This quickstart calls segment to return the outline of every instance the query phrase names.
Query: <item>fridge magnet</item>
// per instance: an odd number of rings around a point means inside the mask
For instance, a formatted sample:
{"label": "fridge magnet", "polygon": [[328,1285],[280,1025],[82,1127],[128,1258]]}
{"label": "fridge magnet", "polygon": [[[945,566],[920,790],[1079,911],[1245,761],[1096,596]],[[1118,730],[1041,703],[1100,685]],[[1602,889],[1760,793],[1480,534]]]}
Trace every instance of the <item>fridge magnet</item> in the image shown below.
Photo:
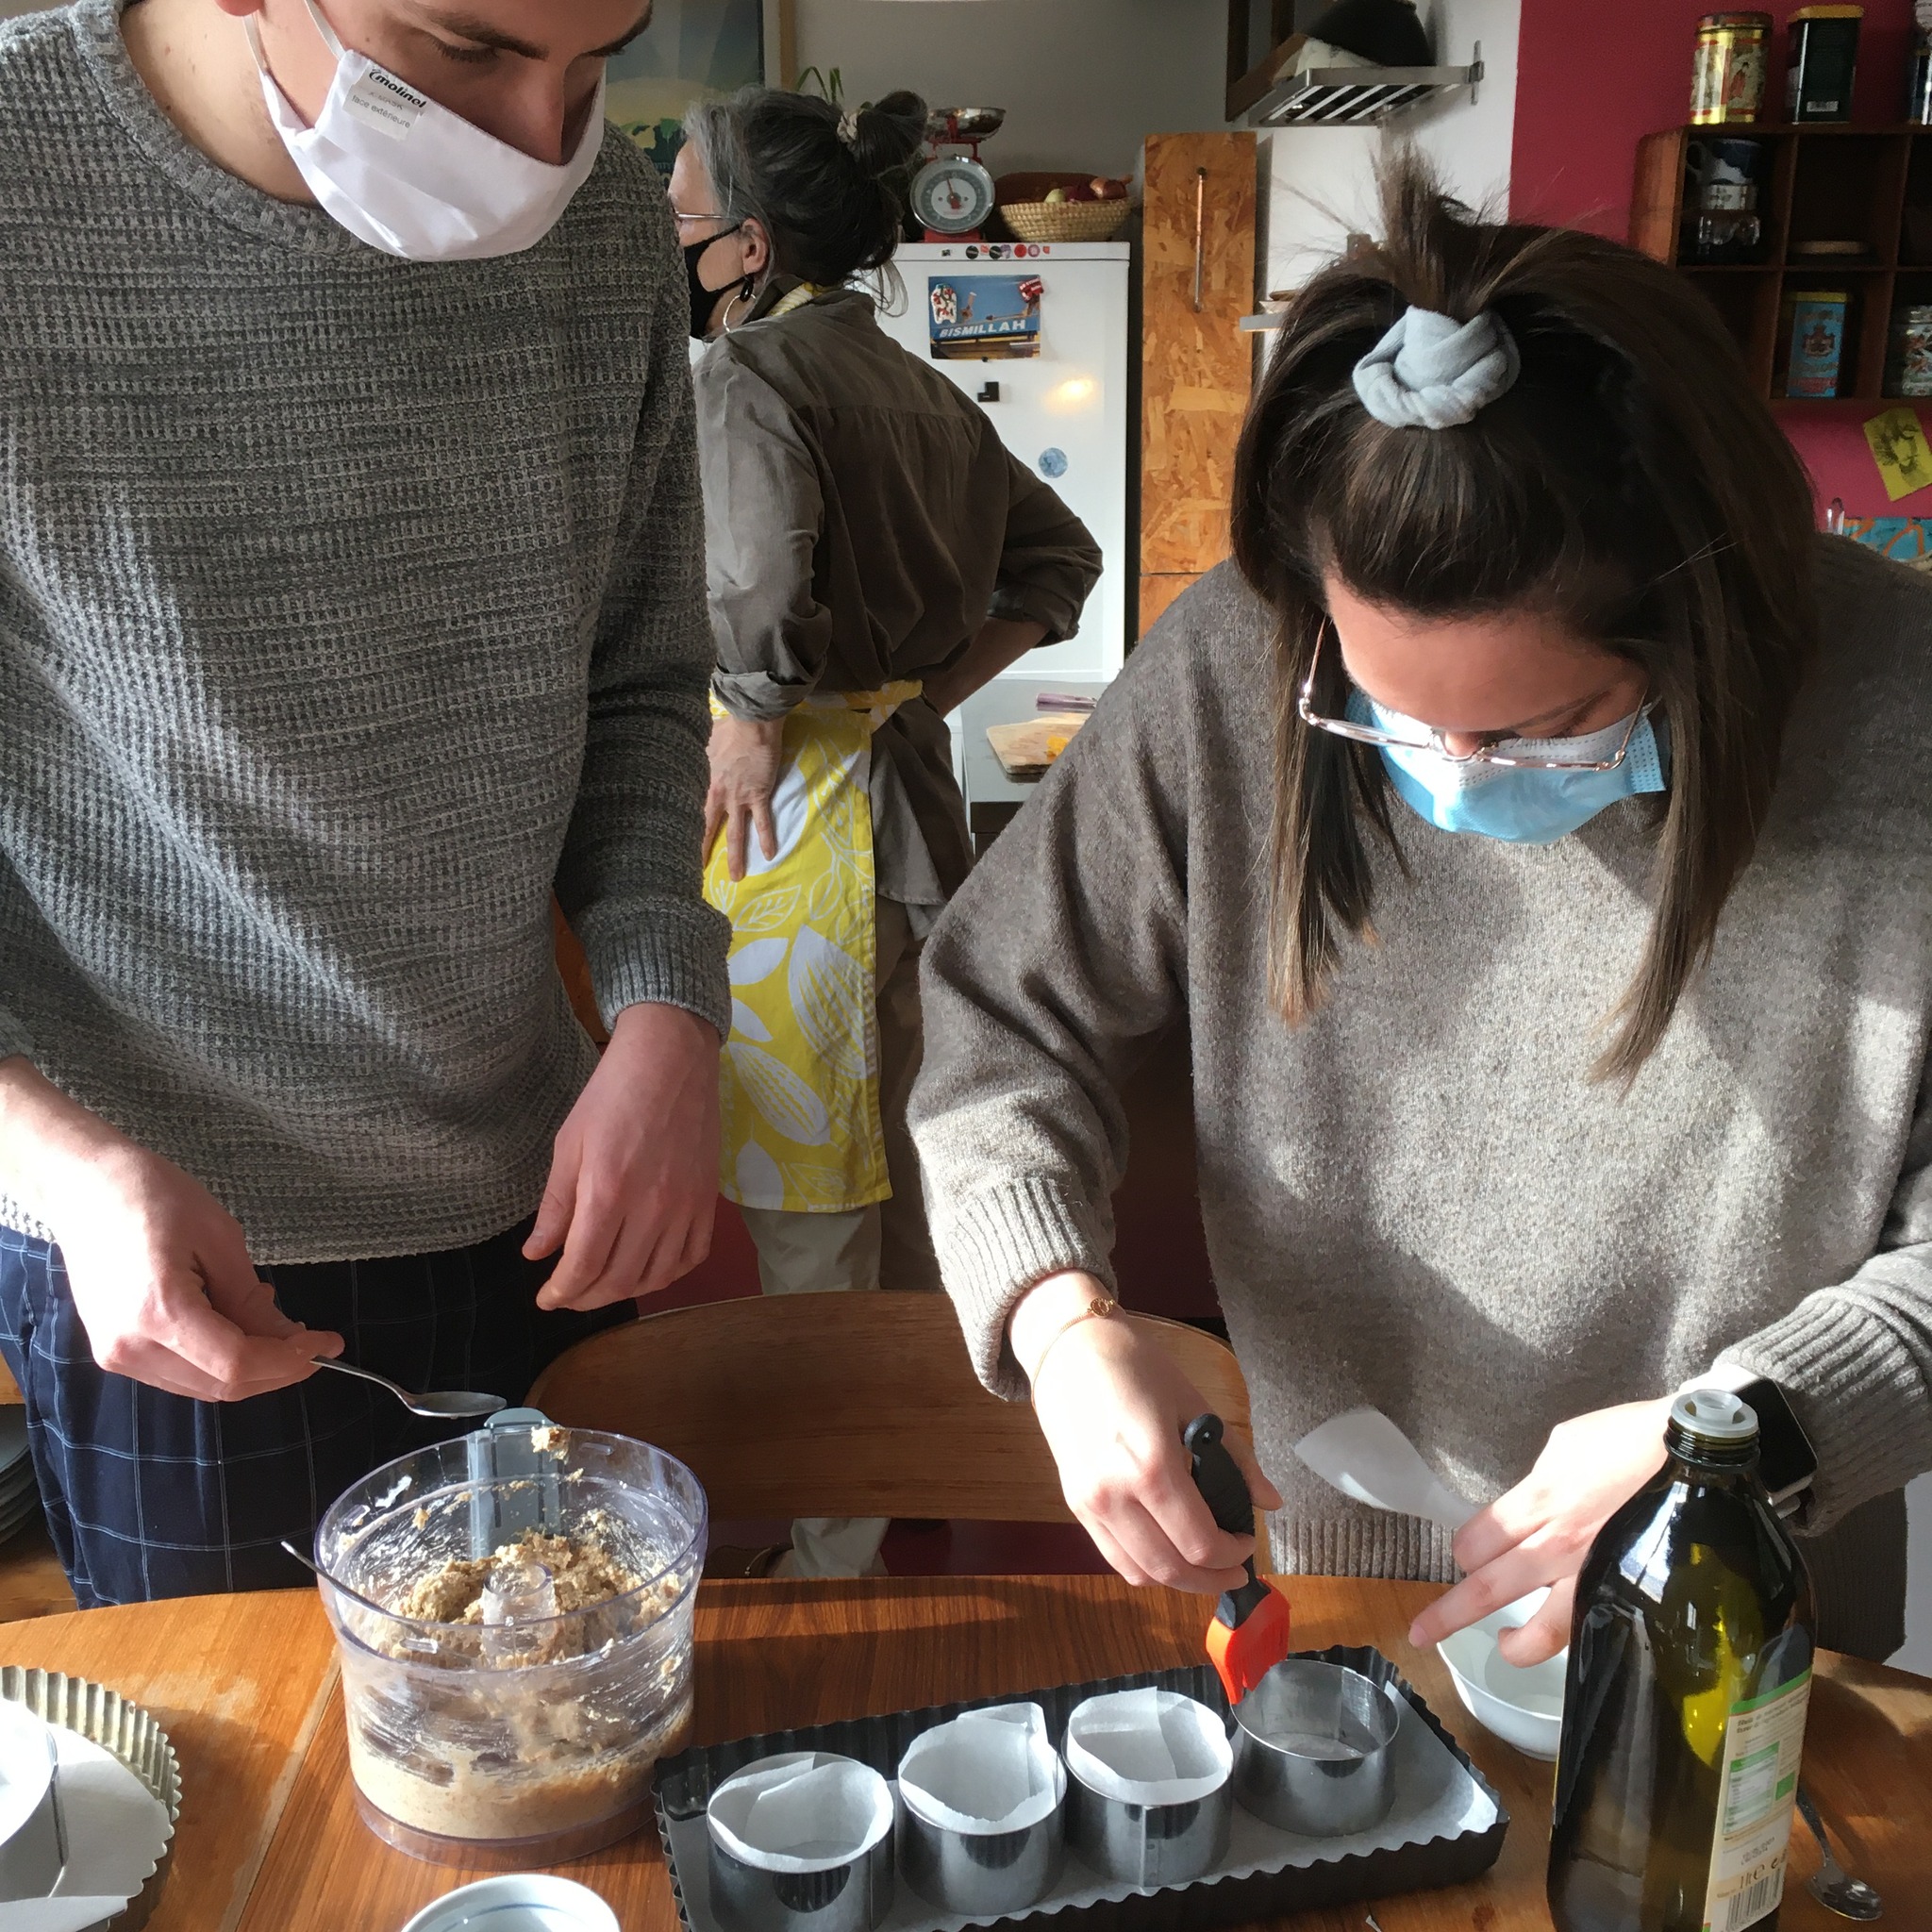
{"label": "fridge magnet", "polygon": [[1044,286],[1038,275],[977,275],[968,278],[932,277],[928,278],[929,351],[935,359],[1008,359],[1037,358],[1041,352],[1041,323]]}
{"label": "fridge magnet", "polygon": [[1866,420],[1862,428],[1890,499],[1894,501],[1932,484],[1932,452],[1914,410],[1901,406]]}

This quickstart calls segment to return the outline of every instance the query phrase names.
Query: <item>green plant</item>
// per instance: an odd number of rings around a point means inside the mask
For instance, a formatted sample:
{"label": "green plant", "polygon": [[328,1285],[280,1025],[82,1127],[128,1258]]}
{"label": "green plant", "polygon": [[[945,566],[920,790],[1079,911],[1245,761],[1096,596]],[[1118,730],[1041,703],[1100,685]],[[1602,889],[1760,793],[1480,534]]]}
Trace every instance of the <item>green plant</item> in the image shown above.
{"label": "green plant", "polygon": [[805,69],[798,75],[795,91],[804,93],[817,93],[835,107],[842,106],[842,77],[841,69],[834,67],[824,71],[813,65]]}

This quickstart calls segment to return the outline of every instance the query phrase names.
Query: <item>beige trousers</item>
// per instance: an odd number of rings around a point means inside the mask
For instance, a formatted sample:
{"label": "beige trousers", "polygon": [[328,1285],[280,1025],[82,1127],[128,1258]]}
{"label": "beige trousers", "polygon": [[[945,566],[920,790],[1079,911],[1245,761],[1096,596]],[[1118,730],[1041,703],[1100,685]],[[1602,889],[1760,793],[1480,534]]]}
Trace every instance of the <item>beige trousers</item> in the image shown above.
{"label": "beige trousers", "polygon": [[[742,1218],[758,1249],[761,1288],[766,1294],[891,1289],[939,1290],[939,1273],[926,1223],[916,1153],[907,1127],[907,1107],[923,1052],[918,974],[921,943],[913,939],[904,905],[884,897],[876,902],[875,977],[880,1057],[880,1108],[891,1198],[883,1204],[826,1214],[742,1208]],[[794,1521],[791,1551],[774,1574],[851,1577],[876,1572],[887,1519],[820,1519]]]}

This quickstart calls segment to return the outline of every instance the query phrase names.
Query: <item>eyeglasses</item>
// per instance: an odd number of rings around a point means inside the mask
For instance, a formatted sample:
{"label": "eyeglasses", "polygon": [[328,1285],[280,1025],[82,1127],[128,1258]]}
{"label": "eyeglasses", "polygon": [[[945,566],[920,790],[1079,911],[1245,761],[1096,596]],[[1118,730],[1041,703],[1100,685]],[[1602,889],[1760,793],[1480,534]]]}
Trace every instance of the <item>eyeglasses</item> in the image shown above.
{"label": "eyeglasses", "polygon": [[1455,764],[1480,762],[1509,768],[1605,773],[1619,767],[1627,756],[1638,726],[1652,707],[1647,696],[1632,715],[1615,753],[1607,759],[1590,760],[1500,753],[1487,742],[1465,754],[1450,750],[1440,729],[1430,728],[1425,741],[1316,712],[1313,696],[1324,641],[1333,623],[1324,618],[1309,668],[1298,692],[1297,712],[1304,724],[1351,741],[1381,747],[1430,751]]}
{"label": "eyeglasses", "polygon": [[[704,212],[690,212],[679,210],[674,204],[670,206],[674,223],[682,224],[726,221],[728,217],[719,211]],[[736,227],[742,225],[741,222],[733,224],[731,227],[720,231],[721,236],[735,231]]]}

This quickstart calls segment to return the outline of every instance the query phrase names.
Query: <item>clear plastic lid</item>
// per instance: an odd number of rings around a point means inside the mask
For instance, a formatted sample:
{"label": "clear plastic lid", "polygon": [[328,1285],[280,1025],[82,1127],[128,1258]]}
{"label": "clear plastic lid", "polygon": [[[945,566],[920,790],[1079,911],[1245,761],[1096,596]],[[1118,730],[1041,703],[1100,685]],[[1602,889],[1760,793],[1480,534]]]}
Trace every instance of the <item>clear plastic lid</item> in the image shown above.
{"label": "clear plastic lid", "polygon": [[1731,1391],[1716,1389],[1694,1389],[1682,1392],[1673,1404],[1670,1421],[1697,1441],[1732,1448],[1755,1440],[1758,1434],[1758,1419],[1751,1407]]}

